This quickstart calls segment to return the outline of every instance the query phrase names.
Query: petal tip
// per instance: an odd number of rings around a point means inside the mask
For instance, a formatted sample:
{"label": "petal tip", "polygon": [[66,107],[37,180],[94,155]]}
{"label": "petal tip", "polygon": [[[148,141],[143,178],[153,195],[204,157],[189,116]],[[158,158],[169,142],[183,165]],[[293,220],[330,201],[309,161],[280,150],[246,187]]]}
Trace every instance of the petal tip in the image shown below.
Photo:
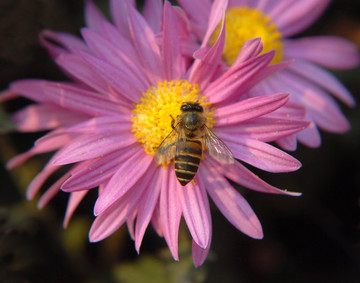
{"label": "petal tip", "polygon": [[261,225],[258,221],[258,225],[255,225],[252,230],[253,231],[247,231],[251,233],[247,233],[245,234],[252,238],[257,240],[261,240],[265,237],[264,236],[263,230]]}
{"label": "petal tip", "polygon": [[98,234],[96,229],[94,232],[94,229],[90,228],[89,235],[88,234],[89,241],[90,243],[94,243],[98,242],[102,240],[100,237],[99,232]]}

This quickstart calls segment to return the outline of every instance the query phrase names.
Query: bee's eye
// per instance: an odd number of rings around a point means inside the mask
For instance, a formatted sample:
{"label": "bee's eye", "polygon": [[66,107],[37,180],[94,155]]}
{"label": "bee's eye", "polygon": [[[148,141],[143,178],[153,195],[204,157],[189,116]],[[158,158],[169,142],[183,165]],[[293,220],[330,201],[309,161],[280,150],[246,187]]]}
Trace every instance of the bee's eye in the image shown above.
{"label": "bee's eye", "polygon": [[202,114],[203,110],[203,107],[201,105],[193,103],[185,103],[181,106],[180,110],[183,111],[192,111],[201,112]]}
{"label": "bee's eye", "polygon": [[199,105],[195,105],[194,108],[195,111],[199,112],[203,112],[203,107]]}
{"label": "bee's eye", "polygon": [[180,110],[182,111],[186,111],[190,110],[192,106],[188,104],[184,104],[182,105]]}

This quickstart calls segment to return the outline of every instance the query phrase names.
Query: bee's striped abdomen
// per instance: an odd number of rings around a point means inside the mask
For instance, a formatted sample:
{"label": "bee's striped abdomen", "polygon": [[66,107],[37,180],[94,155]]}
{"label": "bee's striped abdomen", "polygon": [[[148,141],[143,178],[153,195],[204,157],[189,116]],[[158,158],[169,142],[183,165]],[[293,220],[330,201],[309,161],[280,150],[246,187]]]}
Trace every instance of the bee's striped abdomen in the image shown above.
{"label": "bee's striped abdomen", "polygon": [[197,140],[186,139],[185,141],[180,141],[177,146],[177,153],[175,157],[175,169],[176,177],[183,187],[184,186],[191,181],[194,177],[198,169],[202,155],[202,146],[201,141]]}

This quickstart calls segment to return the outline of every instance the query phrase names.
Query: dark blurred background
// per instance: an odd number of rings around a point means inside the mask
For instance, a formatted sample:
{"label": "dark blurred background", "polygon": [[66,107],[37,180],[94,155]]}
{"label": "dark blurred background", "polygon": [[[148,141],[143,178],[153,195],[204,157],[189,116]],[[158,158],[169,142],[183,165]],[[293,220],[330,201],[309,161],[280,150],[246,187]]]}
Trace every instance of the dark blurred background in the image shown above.
{"label": "dark blurred background", "polygon": [[[212,212],[214,233],[210,255],[202,267],[195,269],[192,264],[190,239],[184,223],[181,227],[180,240],[180,262],[173,262],[163,239],[159,238],[151,228],[147,230],[139,257],[136,253],[125,226],[108,239],[96,244],[88,243],[87,233],[93,220],[92,209],[97,193],[90,193],[80,206],[66,230],[61,227],[67,200],[66,193],[59,194],[44,210],[36,210],[36,199],[28,203],[25,199],[25,190],[27,185],[45,163],[49,155],[37,156],[9,173],[4,166],[9,158],[30,148],[35,140],[45,133],[27,134],[8,133],[0,135],[0,282],[198,282],[360,282],[360,219],[359,215],[360,195],[360,108],[349,109],[343,106],[343,110],[351,123],[352,129],[343,135],[322,134],[324,144],[318,149],[311,149],[300,146],[294,154],[304,165],[299,171],[288,174],[268,174],[259,171],[255,172],[273,185],[304,193],[301,197],[291,197],[263,194],[241,189],[262,223],[265,236],[261,241],[249,238],[233,228],[215,207]],[[10,81],[25,78],[43,78],[51,80],[66,80],[65,76],[61,73],[38,42],[38,34],[43,28],[79,34],[79,30],[83,25],[83,1],[45,0],[0,0],[0,90],[5,89]],[[360,47],[360,1],[334,1],[321,18],[308,30],[298,36],[325,34],[342,36],[352,40]],[[360,98],[360,68],[335,73],[351,91],[359,104]],[[27,101],[19,99],[0,105],[1,130],[5,132],[13,127],[5,113],[10,113],[26,105]],[[105,1],[95,1],[106,14],[109,4]]]}

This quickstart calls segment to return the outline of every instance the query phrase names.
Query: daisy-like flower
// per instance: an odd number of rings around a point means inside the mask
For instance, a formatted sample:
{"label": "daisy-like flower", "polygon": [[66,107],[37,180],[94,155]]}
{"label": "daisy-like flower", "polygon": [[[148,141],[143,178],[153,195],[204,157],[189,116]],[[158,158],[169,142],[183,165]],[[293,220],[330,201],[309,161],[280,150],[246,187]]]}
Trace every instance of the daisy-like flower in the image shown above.
{"label": "daisy-like flower", "polygon": [[331,133],[344,133],[351,127],[331,94],[349,106],[354,106],[355,102],[352,96],[339,80],[323,68],[340,69],[353,68],[359,64],[359,55],[356,46],[343,38],[332,36],[319,36],[294,39],[289,38],[309,27],[321,14],[330,2],[329,0],[282,1],[232,0],[217,0],[213,1],[205,0],[194,1],[186,0],[179,0],[190,20],[193,32],[202,45],[212,45],[220,30],[219,24],[219,15],[216,11],[221,7],[226,7],[226,37],[223,58],[227,66],[231,66],[235,62],[237,54],[245,42],[252,38],[261,37],[264,45],[263,51],[276,50],[272,63],[277,63],[295,59],[293,63],[287,68],[266,79],[248,93],[252,96],[258,96],[264,93],[284,91],[292,94],[290,100],[306,108],[306,120],[311,122],[310,126],[303,131],[278,141],[283,148],[290,150],[296,149],[297,140],[310,147],[318,147],[322,143],[318,128]]}
{"label": "daisy-like flower", "polygon": [[[53,82],[42,80],[23,80],[12,83],[7,91],[2,94],[2,101],[20,95],[37,102],[14,114],[14,118],[21,132],[45,130],[51,131],[36,142],[33,148],[9,161],[8,167],[13,168],[34,155],[51,151],[57,151],[45,167],[30,184],[26,194],[29,199],[33,198],[48,177],[63,165],[72,164],[71,168],[43,194],[39,201],[39,207],[43,207],[60,190],[71,193],[63,225],[66,226],[75,209],[90,189],[99,188],[99,195],[94,207],[95,220],[89,232],[90,241],[96,242],[106,238],[126,223],[138,253],[146,229],[150,222],[160,236],[164,237],[175,260],[178,260],[178,233],[180,218],[184,218],[193,240],[193,259],[196,266],[202,265],[210,248],[212,229],[208,194],[228,220],[242,232],[253,238],[262,238],[263,234],[259,220],[247,202],[230,184],[227,178],[250,189],[262,192],[290,195],[299,195],[278,189],[266,183],[239,162],[232,164],[222,164],[205,152],[194,181],[182,187],[176,178],[172,164],[162,165],[154,163],[154,155],[161,142],[170,133],[172,118],[180,114],[180,108],[183,102],[198,102],[204,109],[206,123],[231,150],[235,158],[264,170],[272,172],[287,172],[297,170],[301,165],[296,159],[267,143],[303,130],[309,123],[301,121],[304,114],[302,108],[287,103],[290,95],[281,93],[241,100],[241,96],[258,82],[286,65],[282,64],[269,65],[275,55],[273,50],[260,55],[262,44],[260,39],[251,40],[244,44],[234,64],[220,76],[215,75],[222,58],[226,30],[222,29],[211,48],[199,51],[198,58],[190,65],[187,57],[182,56],[180,40],[186,36],[186,22],[182,11],[165,1],[162,13],[153,13],[147,5],[143,17],[129,1],[110,1],[114,25],[105,20],[94,4],[88,0],[86,8],[87,28],[80,30],[84,41],[68,34],[48,31],[42,33],[41,40],[60,67],[72,78],[74,82]],[[156,39],[156,32],[162,33],[161,44]]]}

